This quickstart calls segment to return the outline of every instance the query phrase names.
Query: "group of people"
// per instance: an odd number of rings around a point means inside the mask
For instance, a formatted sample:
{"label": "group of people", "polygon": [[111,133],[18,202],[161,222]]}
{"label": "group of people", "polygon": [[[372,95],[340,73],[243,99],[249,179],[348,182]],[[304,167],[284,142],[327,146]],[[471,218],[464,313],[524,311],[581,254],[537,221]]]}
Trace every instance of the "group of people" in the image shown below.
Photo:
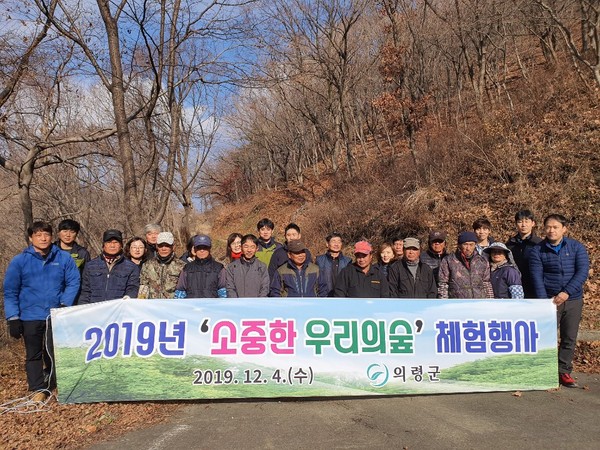
{"label": "group of people", "polygon": [[4,304],[10,335],[15,338],[24,337],[26,352],[26,370],[29,389],[36,392],[34,400],[44,400],[49,389],[53,388],[51,326],[48,319],[51,308],[87,304],[125,297],[154,299],[171,298],[306,297],[464,299],[491,298],[507,299],[552,298],[556,306],[561,339],[559,354],[559,382],[566,386],[577,386],[570,374],[583,302],[583,287],[589,271],[589,259],[586,249],[580,242],[567,237],[567,219],[559,214],[551,214],[544,219],[545,240],[535,235],[536,219],[530,211],[524,209],[515,215],[516,234],[503,243],[491,237],[491,223],[485,217],[474,221],[473,230],[458,233],[456,250],[450,253],[447,248],[447,232],[439,230],[430,231],[424,252],[419,238],[411,236],[384,243],[377,250],[365,239],[353,245],[353,259],[343,254],[344,242],[341,234],[332,231],[325,239],[327,250],[314,258],[302,239],[300,227],[292,222],[285,227],[285,243],[274,240],[274,223],[266,218],[258,221],[256,234],[232,233],[227,240],[227,254],[221,263],[212,254],[212,239],[206,234],[197,234],[189,240],[184,254],[177,258],[174,235],[155,224],[146,225],[144,238],[137,236],[124,243],[122,232],[111,228],[103,233],[101,254],[93,260],[87,250],[75,242],[81,226],[72,219],[63,220],[58,227],[58,239],[54,243],[52,226],[45,222],[36,222],[27,230],[31,245],[9,263],[4,282]]}

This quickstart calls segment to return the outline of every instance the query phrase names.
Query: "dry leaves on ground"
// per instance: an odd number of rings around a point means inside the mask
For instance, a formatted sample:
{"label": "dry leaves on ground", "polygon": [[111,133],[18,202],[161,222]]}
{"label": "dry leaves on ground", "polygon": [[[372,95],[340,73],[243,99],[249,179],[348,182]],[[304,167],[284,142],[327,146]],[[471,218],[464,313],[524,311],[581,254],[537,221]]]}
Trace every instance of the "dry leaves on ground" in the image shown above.
{"label": "dry leaves on ground", "polygon": [[[127,432],[137,430],[165,420],[174,413],[178,405],[171,403],[137,402],[125,403],[67,404],[60,404],[52,396],[43,408],[33,405],[18,409],[23,413],[7,412],[2,414],[2,425],[0,429],[0,447],[9,449],[44,448],[74,449],[85,447],[94,442],[104,441]],[[0,349],[0,403],[4,404],[28,395],[24,369],[24,354],[22,341],[12,341]]]}

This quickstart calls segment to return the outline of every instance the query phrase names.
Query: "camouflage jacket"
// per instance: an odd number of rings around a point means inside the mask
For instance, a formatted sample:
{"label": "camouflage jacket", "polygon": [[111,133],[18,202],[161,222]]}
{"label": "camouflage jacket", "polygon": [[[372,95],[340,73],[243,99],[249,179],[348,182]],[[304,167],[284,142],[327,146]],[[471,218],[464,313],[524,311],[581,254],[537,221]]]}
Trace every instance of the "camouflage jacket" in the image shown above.
{"label": "camouflage jacket", "polygon": [[185,262],[177,258],[173,257],[166,263],[161,263],[157,258],[153,258],[145,262],[142,268],[140,276],[140,289],[138,294],[138,298],[160,299],[173,298],[180,273],[185,265]]}

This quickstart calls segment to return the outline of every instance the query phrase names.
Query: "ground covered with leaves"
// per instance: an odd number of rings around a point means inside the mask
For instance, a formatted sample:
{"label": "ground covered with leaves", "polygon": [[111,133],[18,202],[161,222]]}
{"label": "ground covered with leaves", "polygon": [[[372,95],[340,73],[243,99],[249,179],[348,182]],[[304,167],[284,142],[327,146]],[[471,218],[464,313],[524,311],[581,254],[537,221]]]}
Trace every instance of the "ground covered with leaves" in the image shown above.
{"label": "ground covered with leaves", "polygon": [[[160,402],[103,403],[87,404],[59,404],[54,395],[44,404],[35,404],[27,399],[28,395],[24,367],[24,349],[22,341],[7,341],[0,336],[0,402],[3,406],[1,412],[0,447],[8,449],[45,448],[75,449],[88,447],[91,443],[108,440],[113,437],[167,420],[180,406],[174,403]],[[9,411],[6,407],[10,403],[14,407]]]}

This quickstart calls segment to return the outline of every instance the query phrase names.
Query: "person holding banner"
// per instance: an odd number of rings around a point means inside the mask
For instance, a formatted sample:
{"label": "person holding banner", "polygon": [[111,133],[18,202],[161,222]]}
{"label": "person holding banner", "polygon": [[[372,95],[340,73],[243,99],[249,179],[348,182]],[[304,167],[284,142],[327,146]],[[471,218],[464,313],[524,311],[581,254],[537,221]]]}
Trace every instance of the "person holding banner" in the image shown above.
{"label": "person holding banner", "polygon": [[103,234],[103,241],[102,254],[85,265],[82,277],[81,294],[78,301],[79,305],[99,302],[121,298],[125,296],[135,298],[138,293],[140,272],[138,266],[123,256],[123,239],[121,231],[114,229],[108,229]]}
{"label": "person holding banner", "polygon": [[557,322],[560,334],[560,342],[558,354],[559,383],[566,387],[578,387],[571,375],[573,367],[572,363],[583,306],[583,287],[588,275],[590,260],[585,246],[576,240],[566,237],[568,220],[561,214],[550,214],[545,218],[544,223],[546,238],[535,247],[530,255],[529,264],[531,277],[537,298],[552,298],[557,308]]}
{"label": "person holding banner", "polygon": [[23,336],[26,353],[25,367],[29,391],[35,392],[31,400],[40,402],[45,401],[50,390],[54,387],[55,381],[51,325],[49,321],[50,309],[73,305],[80,286],[80,273],[74,260],[69,253],[60,250],[58,246],[52,244],[52,227],[49,223],[37,221],[28,228],[28,234],[31,245],[11,260],[6,272],[4,282],[4,307],[11,337],[18,339]]}
{"label": "person holding banner", "polygon": [[250,297],[267,297],[269,292],[269,284],[270,280],[267,266],[262,262],[257,259],[255,255],[258,248],[258,239],[254,234],[249,234],[241,237],[241,248],[242,254],[240,258],[235,260],[226,267],[225,272],[227,295],[228,298]]}
{"label": "person holding banner", "polygon": [[373,256],[373,250],[371,244],[366,241],[359,241],[354,245],[355,262],[345,267],[340,273],[336,281],[334,297],[361,298],[387,298],[390,296],[389,291],[389,285],[385,274],[377,267],[372,264]]}

